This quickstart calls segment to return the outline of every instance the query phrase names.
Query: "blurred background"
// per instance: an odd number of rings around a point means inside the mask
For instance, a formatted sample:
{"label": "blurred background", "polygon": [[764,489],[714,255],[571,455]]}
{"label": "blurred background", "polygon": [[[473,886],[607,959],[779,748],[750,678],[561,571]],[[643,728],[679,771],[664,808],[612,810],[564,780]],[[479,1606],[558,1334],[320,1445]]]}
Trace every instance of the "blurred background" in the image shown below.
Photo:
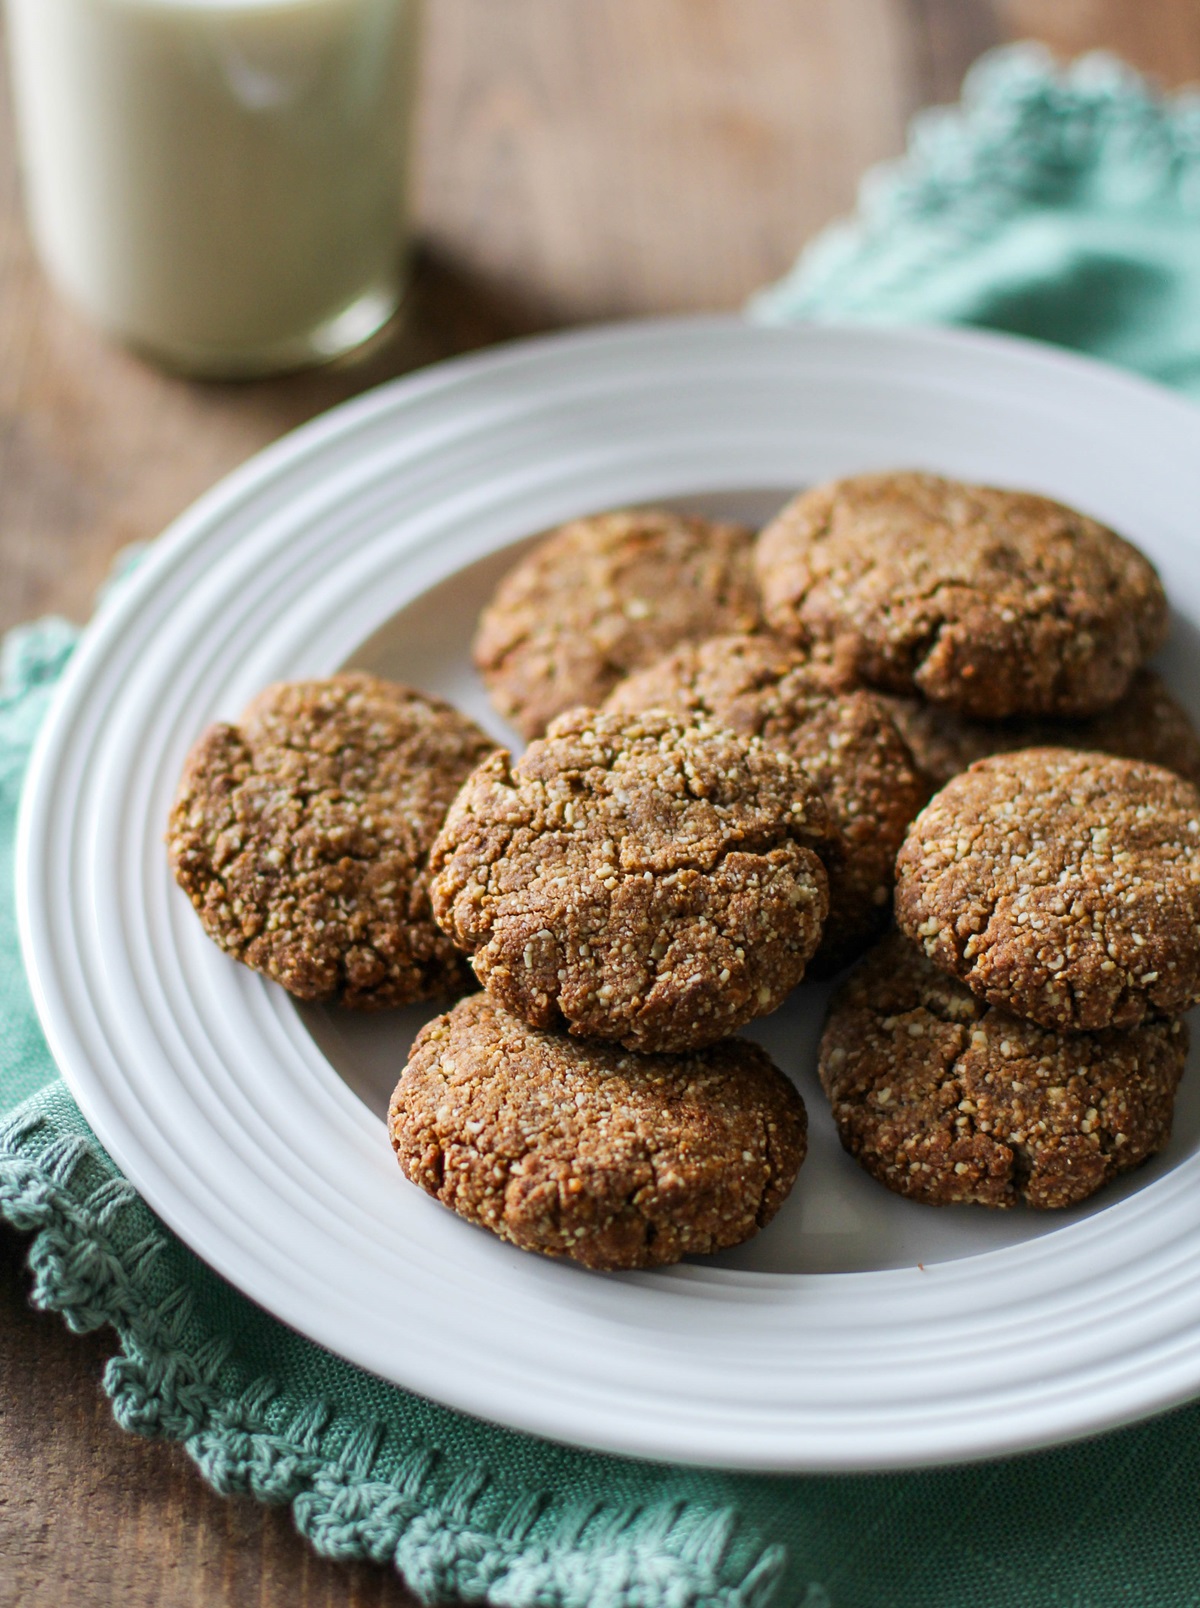
{"label": "blurred background", "polygon": [[804,240],[851,205],[863,169],[902,150],[906,122],[919,107],[956,98],[966,66],[992,44],[1036,36],[1064,56],[1108,46],[1170,86],[1200,76],[1200,4],[1195,0],[502,0],[429,0],[421,61],[415,172],[416,274],[399,327],[349,367],[233,387],[168,379],[103,339],[50,289],[36,264],[22,215],[6,78],[0,122],[0,537],[4,547],[0,626],[54,608],[82,620],[114,552],[126,542],[149,538],[221,474],[283,431],[358,389],[443,356],[521,334],[588,320],[737,307],[753,289],[783,273]]}
{"label": "blurred background", "polygon": [[[754,289],[784,273],[807,238],[851,206],[863,170],[902,151],[906,122],[921,106],[956,99],[965,68],[986,49],[1011,39],[1039,38],[1064,58],[1103,46],[1171,88],[1200,78],[1200,0],[428,0],[417,118],[414,277],[400,318],[353,361],[267,381],[215,384],[168,376],[103,337],[50,288],[36,263],[23,216],[6,76],[0,86],[0,628],[51,610],[83,620],[116,551],[152,536],[219,477],[283,431],[369,385],[453,354],[529,333],[603,319],[738,308]],[[110,1339],[79,1340],[26,1306],[21,1244],[5,1232],[0,1235],[0,1606],[254,1604],[262,1608],[411,1603],[394,1577],[361,1565],[341,1569],[314,1557],[283,1514],[216,1498],[197,1479],[181,1449],[123,1437],[97,1387]]]}

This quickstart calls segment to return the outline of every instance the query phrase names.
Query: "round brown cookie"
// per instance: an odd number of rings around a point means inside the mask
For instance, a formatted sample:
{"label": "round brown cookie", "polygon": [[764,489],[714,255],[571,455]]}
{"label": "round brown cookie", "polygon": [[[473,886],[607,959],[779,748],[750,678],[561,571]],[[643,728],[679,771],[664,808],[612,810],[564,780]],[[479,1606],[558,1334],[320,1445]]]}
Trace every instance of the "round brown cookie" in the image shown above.
{"label": "round brown cookie", "polygon": [[827,877],[814,847],[829,831],[825,805],[796,762],[752,739],[661,711],[620,717],[581,709],[563,715],[515,763],[502,751],[481,765],[457,797],[431,855],[434,917],[474,959],[475,975],[504,1006],[535,1026],[620,1042],[637,1051],[680,1051],[713,1042],[779,1005],[800,978],[817,946],[827,907]]}
{"label": "round brown cookie", "polygon": [[741,1243],[770,1221],[790,1190],[806,1151],[806,1112],[799,1094],[759,1047],[735,1038],[683,1056],[643,1056],[530,1028],[485,995],[474,995],[422,1029],[388,1111],[391,1139],[405,1176],[459,1214],[520,1247],[599,1269],[653,1268]]}
{"label": "round brown cookie", "polygon": [[701,644],[684,644],[664,659],[622,682],[604,706],[609,713],[631,713],[656,707],[682,711],[786,751],[797,760],[826,801],[835,835],[822,853],[829,879],[829,913],[811,971],[830,976],[854,957],[889,924],[895,857],[909,824],[931,791],[879,696],[865,691],[836,692],[803,652],[769,636],[715,637]]}
{"label": "round brown cookie", "polygon": [[831,1004],[820,1048],[819,1070],[844,1146],[876,1178],[897,1193],[935,1205],[973,1202],[989,1206],[1063,1207],[1077,1204],[1114,1177],[1165,1147],[1170,1135],[1174,1099],[1189,1044],[1185,1023],[1158,1017],[1134,1029],[1065,1034],[1041,1027],[977,1000],[964,986],[937,970],[914,945],[895,933],[879,944],[839,989]]}
{"label": "round brown cookie", "polygon": [[1156,673],[1144,668],[1137,671],[1126,694],[1110,708],[1086,720],[1016,719],[1000,723],[979,722],[918,698],[879,693],[922,770],[939,787],[979,758],[1023,748],[1051,746],[1098,752],[1162,765],[1194,784],[1200,785],[1200,737],[1191,719]]}
{"label": "round brown cookie", "polygon": [[1152,566],[1134,547],[1092,519],[1039,495],[968,485],[924,473],[860,475],[817,488],[796,498],[761,534],[755,556],[769,625],[797,641],[821,643],[854,678],[896,693],[918,689],[926,698],[984,720],[1020,715],[1085,716],[1121,698],[1136,668],[1165,639],[1168,617],[1164,591]]}
{"label": "round brown cookie", "polygon": [[752,530],[653,508],[609,513],[574,521],[553,532],[509,572],[480,618],[473,656],[498,711],[528,739],[541,735],[552,718],[573,706],[598,706],[624,675],[656,659],[680,641],[736,630],[753,630],[761,620],[751,561]]}
{"label": "round brown cookie", "polygon": [[951,780],[916,819],[897,860],[897,923],[943,969],[961,978],[977,995],[1049,1027],[1079,1030],[1132,1026],[1151,1014],[1178,1014],[1200,999],[1200,791],[1162,767],[1097,754],[1045,748],[986,758]]}
{"label": "round brown cookie", "polygon": [[426,865],[429,849],[460,784],[494,745],[469,719],[441,701],[363,673],[346,673],[323,680],[273,685],[253,701],[238,725],[218,724],[207,731],[189,755],[170,819],[168,845],[176,879],[192,900],[209,935],[227,952],[306,1000],[335,1000],[358,1009],[394,1006],[470,987],[469,970],[431,917]]}

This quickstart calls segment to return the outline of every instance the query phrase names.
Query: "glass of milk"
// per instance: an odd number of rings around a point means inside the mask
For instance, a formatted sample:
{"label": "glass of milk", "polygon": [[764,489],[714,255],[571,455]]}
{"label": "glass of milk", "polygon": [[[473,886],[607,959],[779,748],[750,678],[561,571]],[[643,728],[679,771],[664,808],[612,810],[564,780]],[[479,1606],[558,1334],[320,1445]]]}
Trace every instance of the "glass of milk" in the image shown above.
{"label": "glass of milk", "polygon": [[400,299],[405,271],[405,180],[414,83],[418,0],[6,0],[19,137],[29,212],[38,251],[53,281],[105,330],[169,366],[202,376],[245,377],[328,360],[360,344],[392,317]]}

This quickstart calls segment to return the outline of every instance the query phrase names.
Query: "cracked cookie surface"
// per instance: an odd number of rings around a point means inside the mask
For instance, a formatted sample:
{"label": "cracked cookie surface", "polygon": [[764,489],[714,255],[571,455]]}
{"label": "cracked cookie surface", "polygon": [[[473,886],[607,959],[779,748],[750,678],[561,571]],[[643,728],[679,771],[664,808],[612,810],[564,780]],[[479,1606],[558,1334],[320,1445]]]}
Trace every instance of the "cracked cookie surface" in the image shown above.
{"label": "cracked cookie surface", "polygon": [[551,533],[508,573],[481,617],[473,648],[474,659],[497,709],[527,740],[541,735],[555,715],[578,705],[598,706],[624,675],[655,660],[682,640],[755,629],[761,619],[751,559],[753,532],[746,527],[651,509],[613,512],[576,520]]}
{"label": "cracked cookie surface", "polygon": [[1158,1018],[1132,1029],[1066,1034],[1040,1027],[984,1002],[939,970],[903,936],[894,933],[873,950],[833,997],[820,1048],[819,1071],[844,1147],[879,1181],[899,1194],[931,1204],[1070,1207],[1165,1146],[1170,1136],[1174,1098],[1187,1053],[1188,1032],[1182,1021]]}
{"label": "cracked cookie surface", "polygon": [[772,628],[799,642],[820,645],[853,679],[894,692],[920,691],[926,698],[984,720],[1026,715],[1086,716],[1120,699],[1136,669],[1165,639],[1168,617],[1165,595],[1154,568],[1133,545],[1081,513],[1034,494],[969,485],[925,473],[864,474],[817,488],[798,497],[761,533],[755,555],[766,619]]}
{"label": "cracked cookie surface", "polygon": [[1060,749],[1033,749],[984,759],[951,780],[916,818],[898,858],[895,904],[898,925],[944,970],[961,978],[975,994],[1049,1027],[1079,1030],[1133,1026],[1146,1015],[1179,1013],[1200,999],[1200,792],[1170,771],[1146,763]]}
{"label": "cracked cookie surface", "polygon": [[792,1187],[806,1150],[806,1114],[800,1095],[760,1048],[744,1040],[728,1040],[684,1056],[644,1056],[533,1029],[484,995],[471,996],[421,1030],[391,1101],[387,1126],[404,1175],[458,1214],[524,1249],[608,1270],[661,1266],[742,1243],[770,1221]]}
{"label": "cracked cookie surface", "polygon": [[492,996],[531,1025],[620,1042],[637,1051],[677,1051],[712,1042],[776,1008],[799,980],[817,946],[827,909],[827,878],[816,848],[829,837],[828,815],[820,796],[796,762],[753,739],[663,712],[618,716],[581,709],[565,714],[514,763],[505,751],[494,755],[463,785],[431,854],[434,917],[474,959],[475,974]]}
{"label": "cracked cookie surface", "polygon": [[931,791],[881,698],[869,691],[834,691],[827,675],[801,651],[769,636],[720,636],[699,644],[685,644],[662,660],[622,682],[604,707],[615,714],[659,707],[677,711],[761,740],[795,758],[821,793],[829,811],[833,834],[822,854],[829,880],[829,914],[810,971],[831,976],[889,925],[895,856],[913,817]]}
{"label": "cracked cookie surface", "polygon": [[1000,723],[979,722],[918,698],[892,694],[879,694],[922,770],[938,788],[978,759],[1023,748],[1050,746],[1097,752],[1161,765],[1200,786],[1200,737],[1190,716],[1155,672],[1143,668],[1137,671],[1126,694],[1115,704],[1091,718],[1078,720],[1016,719]]}
{"label": "cracked cookie surface", "polygon": [[429,850],[459,785],[496,745],[471,721],[441,701],[363,673],[345,673],[324,680],[276,684],[255,698],[237,725],[217,724],[203,735],[188,757],[170,820],[167,843],[175,875],[211,936],[224,950],[301,998],[369,1009],[394,1006],[471,987],[470,971],[431,917],[426,865]]}

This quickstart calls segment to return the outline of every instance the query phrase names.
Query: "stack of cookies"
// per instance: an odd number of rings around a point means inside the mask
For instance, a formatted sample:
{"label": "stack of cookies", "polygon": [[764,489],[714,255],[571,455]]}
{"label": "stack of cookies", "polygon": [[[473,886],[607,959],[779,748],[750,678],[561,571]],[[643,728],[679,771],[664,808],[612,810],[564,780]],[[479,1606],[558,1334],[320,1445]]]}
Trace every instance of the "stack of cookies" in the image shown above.
{"label": "stack of cookies", "polygon": [[1180,1014],[1200,998],[1200,754],[1192,723],[1142,661],[1166,636],[1167,604],[1154,570],[1136,549],[1093,521],[1048,500],[912,474],[847,480],[798,498],[760,538],[759,559],[767,620],[825,655],[841,679],[879,686],[921,766],[943,787],[911,824],[898,858],[895,910],[899,933],[884,939],[833,998],[819,1068],[844,1144],[872,1174],[897,1192],[931,1203],[1070,1206],[1165,1145],[1188,1042]]}
{"label": "stack of cookies", "polygon": [[267,689],[238,724],[213,727],[190,755],[168,833],[175,872],[218,944],[298,995],[367,1009],[462,996],[419,1034],[390,1106],[389,1131],[404,1174],[454,1210],[517,1245],[599,1268],[649,1267],[740,1243],[771,1219],[793,1184],[806,1150],[805,1108],[789,1080],[738,1029],[776,1008],[805,975],[831,975],[872,949],[834,1000],[820,1067],[846,1145],[884,1183],[918,1199],[1066,1205],[1164,1143],[1187,1038],[1177,1017],[1200,993],[1200,794],[1157,760],[1200,778],[1200,744],[1186,716],[1143,663],[1165,634],[1166,603],[1152,566],[1112,532],[1048,500],[914,475],[874,475],[803,494],[763,532],[654,509],[580,519],[548,536],[508,575],[481,619],[474,656],[496,707],[530,744],[515,760],[454,708],[361,673]]}
{"label": "stack of cookies", "polygon": [[[753,739],[664,715],[622,718],[581,710],[562,718],[515,763],[451,707],[369,675],[270,687],[236,724],[212,727],[190,754],[170,821],[169,846],[177,877],[218,944],[299,996],[371,1010],[454,993],[467,996],[418,1035],[388,1115],[393,1142],[405,1174],[456,1211],[518,1245],[599,1268],[650,1267],[740,1243],[771,1219],[791,1188],[806,1150],[806,1116],[801,1096],[758,1047],[730,1033],[783,1001],[818,945],[829,897],[818,845],[829,835],[824,803],[793,760]],[[470,995],[466,954],[487,993]]]}

